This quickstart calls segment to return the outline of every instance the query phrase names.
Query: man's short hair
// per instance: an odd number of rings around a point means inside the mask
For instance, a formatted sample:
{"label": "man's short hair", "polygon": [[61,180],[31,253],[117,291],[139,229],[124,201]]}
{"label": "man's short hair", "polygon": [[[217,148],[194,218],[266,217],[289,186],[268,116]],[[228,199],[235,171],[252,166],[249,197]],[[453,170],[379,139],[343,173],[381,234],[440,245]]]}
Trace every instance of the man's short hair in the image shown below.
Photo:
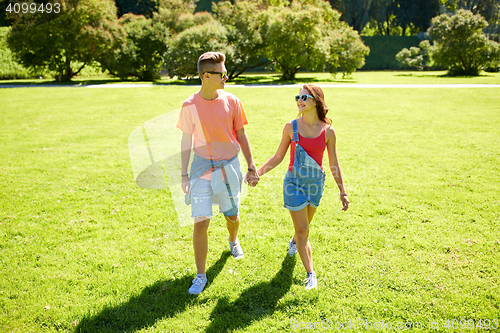
{"label": "man's short hair", "polygon": [[198,73],[200,77],[202,76],[204,72],[209,71],[214,69],[214,65],[225,62],[225,56],[223,53],[219,52],[206,52],[199,57],[197,67]]}

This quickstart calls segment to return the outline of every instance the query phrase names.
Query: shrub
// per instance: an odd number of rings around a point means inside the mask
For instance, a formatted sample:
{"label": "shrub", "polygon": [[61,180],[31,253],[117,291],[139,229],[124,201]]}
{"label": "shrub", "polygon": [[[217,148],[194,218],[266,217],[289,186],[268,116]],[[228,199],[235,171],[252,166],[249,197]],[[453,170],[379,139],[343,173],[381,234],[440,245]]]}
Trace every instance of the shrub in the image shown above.
{"label": "shrub", "polygon": [[6,38],[7,34],[10,29],[9,27],[0,27],[0,79],[23,79],[32,78],[36,76],[27,69],[15,61],[12,56],[12,52],[10,50],[7,45]]}
{"label": "shrub", "polygon": [[428,40],[423,40],[419,45],[419,47],[410,47],[410,49],[405,48],[400,51],[396,56],[396,60],[402,64],[411,67],[417,68],[418,70],[422,70],[430,67],[430,52],[431,46]]}
{"label": "shrub", "polygon": [[121,29],[116,32],[115,40],[117,41],[117,48],[113,51],[105,55],[101,61],[102,67],[106,69],[113,75],[124,79],[129,76],[133,76],[144,81],[152,81],[159,78],[159,73],[162,67],[167,49],[167,39],[169,35],[168,31],[163,24],[156,19],[147,19],[142,16],[138,16],[131,14],[126,14],[120,19]]}

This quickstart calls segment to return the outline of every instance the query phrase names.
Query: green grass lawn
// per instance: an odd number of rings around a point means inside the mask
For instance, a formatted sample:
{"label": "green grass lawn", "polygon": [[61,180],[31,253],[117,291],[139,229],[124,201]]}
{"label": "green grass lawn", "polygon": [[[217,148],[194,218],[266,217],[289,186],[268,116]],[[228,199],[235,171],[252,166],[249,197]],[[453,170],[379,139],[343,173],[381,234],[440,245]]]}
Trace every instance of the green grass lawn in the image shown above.
{"label": "green grass lawn", "polygon": [[[140,89],[34,88],[0,89],[0,266],[0,332],[265,332],[289,330],[319,321],[333,330],[336,323],[347,323],[361,331],[375,329],[382,321],[396,332],[398,322],[424,331],[443,332],[477,323],[500,329],[499,267],[500,241],[500,89],[324,89],[338,139],[338,153],[352,204],[348,211],[343,213],[333,178],[328,175],[325,194],[311,226],[311,241],[319,289],[306,292],[302,283],[306,273],[299,259],[287,258],[287,244],[294,231],[288,211],[282,208],[282,180],[286,162],[262,178],[257,188],[249,188],[241,206],[240,240],[246,257],[238,262],[229,256],[225,223],[219,214],[209,227],[208,286],[197,298],[186,293],[196,272],[191,240],[192,228],[179,226],[169,190],[144,190],[135,184],[129,156],[128,137],[136,128],[151,119],[179,108],[183,100],[199,89],[195,86],[161,86]],[[276,151],[284,123],[297,115],[293,96],[299,91],[295,88],[230,88],[226,89],[240,97],[250,122],[246,128],[258,167]],[[352,80],[359,83],[447,83],[448,78],[422,78],[415,71],[410,77],[395,73],[385,81],[355,73]],[[454,83],[498,83],[499,74],[463,80]],[[439,329],[428,330],[429,324],[438,321]],[[486,331],[479,327],[465,331]]]}

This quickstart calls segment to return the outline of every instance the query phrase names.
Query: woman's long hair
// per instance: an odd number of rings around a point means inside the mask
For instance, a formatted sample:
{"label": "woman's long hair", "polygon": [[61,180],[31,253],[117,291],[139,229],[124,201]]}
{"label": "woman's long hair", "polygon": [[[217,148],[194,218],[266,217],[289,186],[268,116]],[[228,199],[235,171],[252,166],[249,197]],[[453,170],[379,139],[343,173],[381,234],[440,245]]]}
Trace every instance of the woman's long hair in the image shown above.
{"label": "woman's long hair", "polygon": [[328,113],[329,109],[325,103],[323,90],[318,86],[311,84],[307,84],[302,86],[302,89],[306,89],[309,93],[311,95],[314,97],[318,117],[321,121],[330,125],[332,124],[332,120],[325,115]]}

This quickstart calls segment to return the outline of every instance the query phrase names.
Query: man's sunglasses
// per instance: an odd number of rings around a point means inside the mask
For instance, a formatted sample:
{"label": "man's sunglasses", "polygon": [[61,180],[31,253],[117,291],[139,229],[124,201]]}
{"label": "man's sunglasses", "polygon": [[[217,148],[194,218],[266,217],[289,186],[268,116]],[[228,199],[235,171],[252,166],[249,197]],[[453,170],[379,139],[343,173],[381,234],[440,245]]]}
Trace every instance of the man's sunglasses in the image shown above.
{"label": "man's sunglasses", "polygon": [[298,95],[296,96],[295,97],[295,101],[298,102],[299,100],[305,102],[309,99],[308,98],[314,99],[314,97],[310,95]]}
{"label": "man's sunglasses", "polygon": [[211,71],[207,71],[204,73],[216,74],[220,74],[222,79],[223,78],[226,76],[227,76],[228,72],[227,71],[221,72]]}

